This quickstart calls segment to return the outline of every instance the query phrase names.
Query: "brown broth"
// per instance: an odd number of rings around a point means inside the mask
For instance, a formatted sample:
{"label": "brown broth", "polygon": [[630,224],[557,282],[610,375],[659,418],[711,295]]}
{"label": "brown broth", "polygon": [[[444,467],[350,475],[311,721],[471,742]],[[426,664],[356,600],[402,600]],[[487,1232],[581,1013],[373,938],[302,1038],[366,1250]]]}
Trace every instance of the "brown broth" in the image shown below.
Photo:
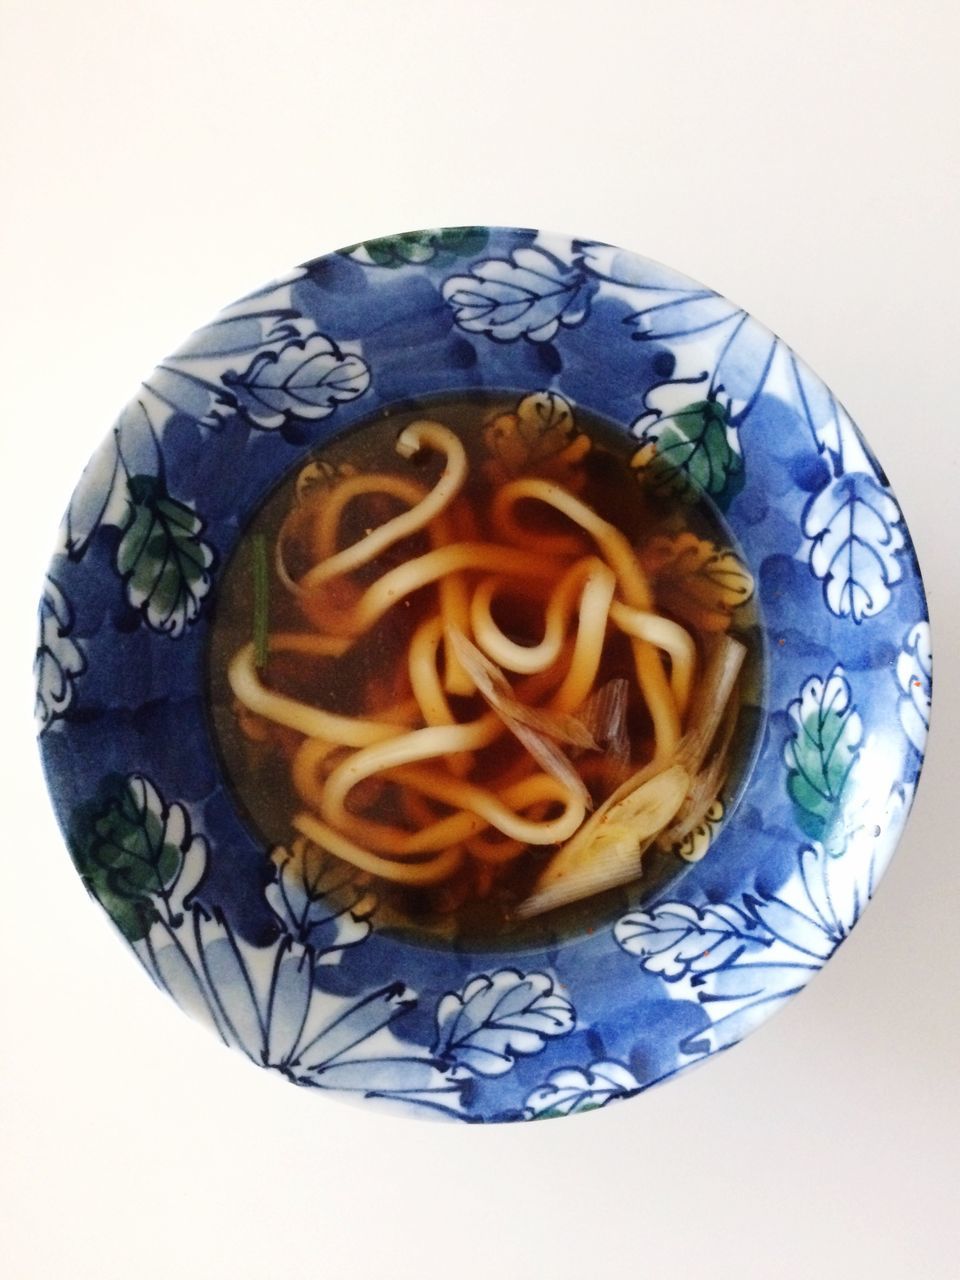
{"label": "brown broth", "polygon": [[[488,530],[488,509],[502,463],[490,450],[492,420],[515,409],[520,395],[473,393],[389,411],[304,457],[258,508],[224,570],[218,588],[208,656],[208,686],[213,733],[226,776],[246,821],[266,847],[291,843],[291,817],[303,807],[290,782],[290,756],[301,737],[290,729],[260,725],[266,739],[254,742],[242,729],[226,676],[227,663],[253,635],[253,538],[262,535],[269,553],[269,630],[306,631],[311,629],[295,599],[283,588],[272,560],[280,526],[295,503],[297,479],[312,460],[324,471],[389,472],[433,485],[442,471],[442,458],[428,450],[408,461],[395,452],[396,438],[407,424],[426,415],[452,428],[466,446],[471,468],[462,498],[483,537]],[[378,927],[398,930],[407,938],[485,947],[520,946],[590,931],[682,870],[686,864],[672,855],[649,853],[639,884],[611,891],[529,921],[512,921],[511,909],[526,896],[556,846],[531,849],[492,876],[469,869],[435,887],[414,889],[375,880]],[[273,653],[262,676],[267,684],[289,696],[347,715],[361,715],[409,696],[403,658],[412,633],[427,611],[435,611],[436,588],[425,588],[395,606],[341,658],[319,660]],[[589,438],[591,447],[572,473],[581,499],[625,534],[633,546],[655,535],[688,531],[735,551],[734,538],[712,505],[702,498],[665,499],[641,484],[630,466],[633,442],[627,435],[579,409],[575,429]],[[743,701],[726,798],[738,790],[753,750],[761,654],[752,603],[736,611],[735,633],[748,644],[749,658],[740,690]],[[630,645],[619,635],[607,642],[595,688],[622,675],[631,689],[627,723],[633,762],[638,768],[653,751],[650,719],[635,688]],[[549,584],[530,583],[497,601],[493,614],[503,630],[519,643],[535,643],[542,634],[542,600]],[[352,502],[341,526],[340,546],[349,545],[404,508],[400,502],[380,496]],[[524,756],[520,744],[508,734],[480,754],[474,780],[488,784]],[[401,822],[408,814],[396,785],[380,783],[353,797],[355,803],[374,801],[366,815],[378,821]],[[362,586],[429,546],[425,535],[416,535],[390,549],[354,578]],[[602,780],[603,765],[594,758],[583,772],[596,803],[612,788]],[[472,719],[486,709],[480,699],[450,698],[458,720]],[[565,518],[537,509],[544,531],[571,531]],[[293,536],[289,567],[294,577],[310,566],[298,556]],[[540,474],[536,462],[512,474]]]}

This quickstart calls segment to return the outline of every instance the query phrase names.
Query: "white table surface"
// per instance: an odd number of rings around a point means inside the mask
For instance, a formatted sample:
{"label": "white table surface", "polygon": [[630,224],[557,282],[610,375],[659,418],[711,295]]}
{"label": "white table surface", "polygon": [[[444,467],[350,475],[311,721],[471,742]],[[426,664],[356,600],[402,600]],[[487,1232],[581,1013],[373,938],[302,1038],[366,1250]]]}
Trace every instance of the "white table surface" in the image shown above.
{"label": "white table surface", "polygon": [[[954,1277],[958,1262],[958,877],[956,487],[960,485],[958,7],[946,0],[848,2],[427,2],[4,0],[2,18],[2,333],[3,799],[0,1246],[10,1280],[333,1277],[738,1277]],[[157,995],[122,949],[73,874],[46,802],[30,726],[34,601],[60,512],[84,462],[143,373],[216,308],[296,262],[361,238],[412,227],[486,221],[553,227],[627,245],[710,283],[771,324],[825,377],[869,435],[904,506],[927,578],[938,663],[933,744],[909,829],[866,919],[812,988],[734,1051],[630,1104],[558,1124],[477,1129],[407,1122],[313,1097],[251,1070]]]}

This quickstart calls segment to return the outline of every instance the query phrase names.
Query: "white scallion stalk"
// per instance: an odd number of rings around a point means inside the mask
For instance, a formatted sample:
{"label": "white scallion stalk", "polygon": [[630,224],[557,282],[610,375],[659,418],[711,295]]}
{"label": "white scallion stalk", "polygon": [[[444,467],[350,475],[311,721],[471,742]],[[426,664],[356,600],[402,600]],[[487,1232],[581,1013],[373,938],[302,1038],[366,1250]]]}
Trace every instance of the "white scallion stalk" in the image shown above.
{"label": "white scallion stalk", "polygon": [[516,909],[518,918],[528,918],[629,882],[639,876],[644,852],[662,830],[675,816],[687,796],[691,779],[683,765],[675,764],[634,786],[626,795],[595,815],[561,848],[541,874],[530,896]]}
{"label": "white scallion stalk", "polygon": [[677,757],[693,776],[700,771],[715,738],[735,687],[746,655],[746,648],[739,642],[725,635],[718,638],[709,656],[688,714],[688,723],[692,726],[677,748]]}
{"label": "white scallion stalk", "polygon": [[671,838],[694,828],[716,796],[725,776],[727,751],[734,721],[733,716],[708,768],[703,764],[716,740],[747,652],[742,644],[725,636],[717,640],[706,665],[689,718],[692,727],[680,742],[672,762],[649,764],[625,781],[560,849],[541,874],[530,896],[515,910],[518,918],[529,918],[632,881],[640,875],[644,853],[670,829]]}
{"label": "white scallion stalk", "polygon": [[580,775],[557,745],[557,741],[584,748],[597,748],[592,738],[579,721],[571,716],[560,717],[536,708],[529,707],[517,700],[511,687],[500,669],[482,654],[457,628],[451,627],[446,629],[458,659],[475,684],[479,693],[539,765],[588,809],[592,806],[592,799]]}

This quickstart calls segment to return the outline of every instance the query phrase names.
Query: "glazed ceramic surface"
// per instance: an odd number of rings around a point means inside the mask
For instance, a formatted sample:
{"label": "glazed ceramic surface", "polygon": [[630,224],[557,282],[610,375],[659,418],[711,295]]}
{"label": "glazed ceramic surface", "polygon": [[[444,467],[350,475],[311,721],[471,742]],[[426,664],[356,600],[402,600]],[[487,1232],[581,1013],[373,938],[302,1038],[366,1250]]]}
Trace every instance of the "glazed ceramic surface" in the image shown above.
{"label": "glazed ceramic surface", "polygon": [[[654,262],[603,244],[526,230],[459,227],[398,235],[325,255],[227,309],[151,373],[87,467],[70,502],[41,602],[36,672],[41,751],[54,803],[78,872],[157,985],[255,1063],[301,1085],[384,1102],[416,1114],[479,1122],[568,1115],[627,1097],[736,1042],[805,985],[854,928],[888,862],[911,802],[924,750],[931,690],[931,646],[921,581],[899,505],[861,436],[833,394],[778,338],[725,298]],[[654,888],[626,892],[592,931],[515,948],[443,946],[379,926],[376,893],[345,892],[336,860],[319,860],[308,875],[292,847],[266,850],[245,821],[220,770],[205,703],[207,643],[221,572],[251,515],[278,481],[323,444],[385,409],[480,389],[548,396],[575,420],[578,406],[614,423],[638,451],[652,445],[721,512],[756,580],[763,676],[753,709],[756,750],[744,787],[717,821],[709,851]]]}

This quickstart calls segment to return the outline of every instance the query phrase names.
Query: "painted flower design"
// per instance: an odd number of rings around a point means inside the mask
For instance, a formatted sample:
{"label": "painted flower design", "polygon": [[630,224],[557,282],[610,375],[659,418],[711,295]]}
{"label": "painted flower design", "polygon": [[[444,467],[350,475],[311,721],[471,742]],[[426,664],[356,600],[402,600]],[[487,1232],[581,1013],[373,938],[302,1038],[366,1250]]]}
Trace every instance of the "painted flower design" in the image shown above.
{"label": "painted flower design", "polygon": [[86,660],[81,645],[72,635],[74,622],[72,606],[54,579],[47,575],[38,615],[38,636],[34,662],[34,676],[36,684],[36,717],[39,731],[43,732],[57,719],[65,715],[73,701],[75,684],[86,668]]}
{"label": "painted flower design", "polygon": [[517,1057],[540,1052],[548,1039],[568,1034],[576,1023],[571,1001],[557,991],[552,977],[543,973],[524,974],[514,969],[505,969],[491,975],[482,975],[471,980],[459,994],[450,993],[441,1000],[437,1012],[438,1037],[434,1049],[436,1057],[482,1075],[498,1075],[510,1070]]}
{"label": "painted flower design", "polygon": [[809,500],[802,521],[809,571],[822,582],[824,602],[833,614],[859,623],[888,607],[892,588],[903,579],[899,556],[904,544],[901,513],[884,483],[880,481],[851,419],[833,394],[781,339],[724,297],[653,264],[605,245],[582,244],[571,260],[597,280],[600,296],[611,296],[632,309],[624,320],[636,340],[664,347],[674,359],[672,375],[645,392],[645,409],[632,428],[641,440],[640,458],[647,478],[676,487],[688,481],[726,506],[742,487],[750,458],[742,434],[763,396],[788,404],[803,424],[826,467],[822,484]]}
{"label": "painted flower design", "polygon": [[865,472],[854,472],[841,475],[811,499],[803,516],[803,531],[809,541],[810,566],[815,576],[822,580],[825,601],[833,614],[860,622],[881,612],[890,602],[891,588],[903,577],[898,555],[904,544],[899,510],[894,500],[872,475]]}
{"label": "painted flower design", "polygon": [[342,352],[326,335],[314,333],[306,338],[294,338],[276,347],[260,350],[244,370],[225,369],[221,376],[226,392],[223,402],[243,413],[253,425],[268,430],[282,427],[290,418],[312,420],[328,416],[338,404],[364,394],[370,383],[370,370],[359,355]]}
{"label": "painted flower design", "polygon": [[568,267],[543,248],[526,247],[515,249],[507,259],[490,258],[474,264],[469,275],[451,277],[443,283],[443,297],[453,310],[457,324],[467,332],[482,334],[502,342],[511,342],[523,336],[534,342],[547,342],[554,338],[561,327],[574,327],[586,320],[593,284],[583,272]]}
{"label": "painted flower design", "polygon": [[323,332],[293,304],[293,288],[306,271],[300,267],[289,276],[233,304],[188,339],[175,353],[163,361],[145,382],[142,394],[160,431],[174,414],[181,413],[215,430],[238,414],[252,428],[269,432],[328,417],[338,405],[363,394],[370,386],[370,370],[356,344]]}
{"label": "painted flower design", "polygon": [[550,1040],[569,1034],[577,1023],[574,1008],[549,974],[508,969],[474,975],[459,992],[446,993],[436,1006],[434,1043],[425,1046],[398,1039],[392,1025],[418,1006],[418,995],[400,977],[348,997],[331,995],[319,981],[320,970],[339,963],[345,951],[366,942],[377,900],[354,885],[339,861],[301,838],[273,853],[275,877],[264,892],[278,929],[273,940],[253,944],[221,913],[203,908],[196,897],[206,874],[208,847],[183,804],[167,802],[151,780],[141,775],[110,776],[72,818],[69,847],[88,889],[107,911],[156,983],[182,1007],[257,1065],[281,1072],[294,1083],[410,1103],[454,1116],[464,1116],[464,1091],[472,1078],[503,1076],[523,1057],[541,1052]]}
{"label": "painted flower design", "polygon": [[886,799],[851,797],[851,779],[858,760],[870,745],[845,674],[839,665],[825,678],[811,675],[787,710],[791,729],[784,751],[788,790],[800,827],[814,838],[799,848],[793,872],[778,891],[750,891],[729,902],[667,900],[628,913],[614,926],[615,941],[649,973],[661,977],[672,997],[695,1001],[707,1016],[707,1027],[686,1036],[679,1045],[683,1054],[697,1056],[730,1046],[805,985],[853,930],[870,898],[892,848],[888,833],[896,830],[911,799],[911,788],[895,782]]}

